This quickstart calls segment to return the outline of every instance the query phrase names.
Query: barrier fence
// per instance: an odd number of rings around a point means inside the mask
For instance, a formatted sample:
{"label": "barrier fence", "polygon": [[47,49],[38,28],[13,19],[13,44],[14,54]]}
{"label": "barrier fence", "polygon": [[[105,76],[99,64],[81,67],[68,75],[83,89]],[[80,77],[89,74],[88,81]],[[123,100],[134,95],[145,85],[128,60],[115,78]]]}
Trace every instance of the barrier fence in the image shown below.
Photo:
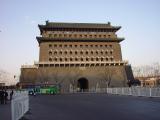
{"label": "barrier fence", "polygon": [[123,95],[139,96],[152,97],[160,97],[160,87],[152,87],[154,88],[146,87],[123,87],[121,88],[103,88],[91,89],[81,90],[79,91],[75,90],[71,90],[70,93],[78,93],[76,92],[85,93],[106,93],[110,94]]}
{"label": "barrier fence", "polygon": [[23,118],[23,116],[29,109],[29,99],[28,92],[26,91],[16,91],[15,93],[14,91],[13,97],[11,103],[11,114],[12,120],[19,120],[22,116]]}
{"label": "barrier fence", "polygon": [[129,88],[128,87],[124,88],[107,88],[107,93],[121,95],[125,95],[138,96],[153,97],[160,97],[160,88],[156,87],[158,88],[141,87],[133,87]]}

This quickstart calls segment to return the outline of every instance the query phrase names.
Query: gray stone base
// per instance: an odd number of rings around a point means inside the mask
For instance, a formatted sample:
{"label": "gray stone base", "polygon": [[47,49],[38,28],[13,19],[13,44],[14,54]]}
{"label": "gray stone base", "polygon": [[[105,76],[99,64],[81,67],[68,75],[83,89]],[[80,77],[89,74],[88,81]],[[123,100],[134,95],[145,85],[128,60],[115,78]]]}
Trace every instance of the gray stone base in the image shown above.
{"label": "gray stone base", "polygon": [[74,89],[93,89],[99,88],[114,87],[123,87],[127,86],[127,79],[126,75],[125,66],[97,66],[92,67],[48,67],[28,68],[21,68],[21,74],[20,83],[24,85],[31,84],[57,84],[61,86],[61,90],[65,92],[67,92]]}

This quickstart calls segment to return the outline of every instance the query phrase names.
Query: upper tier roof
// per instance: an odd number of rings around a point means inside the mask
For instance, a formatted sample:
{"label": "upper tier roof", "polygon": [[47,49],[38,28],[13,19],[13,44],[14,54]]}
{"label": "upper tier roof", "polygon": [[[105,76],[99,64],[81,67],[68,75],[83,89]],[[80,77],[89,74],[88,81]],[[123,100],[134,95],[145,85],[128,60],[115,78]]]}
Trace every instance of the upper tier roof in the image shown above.
{"label": "upper tier roof", "polygon": [[57,38],[43,37],[36,37],[36,38],[39,44],[40,43],[44,41],[47,42],[47,41],[52,42],[58,41],[59,42],[63,42],[61,41],[66,42],[118,42],[118,43],[124,40],[124,38]]}
{"label": "upper tier roof", "polygon": [[84,29],[82,28],[87,29],[111,29],[116,31],[120,29],[122,27],[120,26],[113,26],[109,23],[111,22],[105,23],[107,24],[103,23],[104,24],[98,23],[70,23],[56,22],[50,22],[46,21],[46,25],[38,25],[41,31],[44,29],[45,29],[49,28],[47,29],[60,28],[73,28],[71,29],[76,28],[80,28]]}

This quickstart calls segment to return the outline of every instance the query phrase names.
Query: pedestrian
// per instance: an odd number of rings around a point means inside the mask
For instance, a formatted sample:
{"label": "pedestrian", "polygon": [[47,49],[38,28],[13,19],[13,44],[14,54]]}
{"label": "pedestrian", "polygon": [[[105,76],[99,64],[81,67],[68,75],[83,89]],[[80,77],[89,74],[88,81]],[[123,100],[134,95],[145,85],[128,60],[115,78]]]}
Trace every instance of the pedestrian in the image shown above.
{"label": "pedestrian", "polygon": [[33,91],[33,95],[36,96],[36,88],[34,88]]}
{"label": "pedestrian", "polygon": [[8,96],[8,94],[6,90],[4,92],[4,104],[7,104]]}
{"label": "pedestrian", "polygon": [[10,95],[10,102],[12,99],[12,97],[14,93],[13,90],[11,90]]}
{"label": "pedestrian", "polygon": [[2,104],[4,104],[4,90],[2,89],[0,93],[1,103]]}
{"label": "pedestrian", "polygon": [[2,98],[3,92],[0,88],[0,102],[2,105]]}

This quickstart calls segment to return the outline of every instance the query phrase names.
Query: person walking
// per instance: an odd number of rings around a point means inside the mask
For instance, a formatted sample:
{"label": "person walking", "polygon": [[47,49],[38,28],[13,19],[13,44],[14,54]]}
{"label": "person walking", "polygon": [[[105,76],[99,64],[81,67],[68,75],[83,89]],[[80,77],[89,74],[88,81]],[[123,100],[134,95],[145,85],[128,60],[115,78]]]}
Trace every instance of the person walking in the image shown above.
{"label": "person walking", "polygon": [[3,88],[0,92],[0,96],[1,104],[4,104],[4,92]]}
{"label": "person walking", "polygon": [[4,104],[7,104],[8,96],[8,94],[6,90],[4,92]]}
{"label": "person walking", "polygon": [[13,90],[11,90],[10,95],[10,102],[12,99],[12,97],[14,93]]}
{"label": "person walking", "polygon": [[3,104],[2,100],[3,92],[0,88],[0,103]]}

